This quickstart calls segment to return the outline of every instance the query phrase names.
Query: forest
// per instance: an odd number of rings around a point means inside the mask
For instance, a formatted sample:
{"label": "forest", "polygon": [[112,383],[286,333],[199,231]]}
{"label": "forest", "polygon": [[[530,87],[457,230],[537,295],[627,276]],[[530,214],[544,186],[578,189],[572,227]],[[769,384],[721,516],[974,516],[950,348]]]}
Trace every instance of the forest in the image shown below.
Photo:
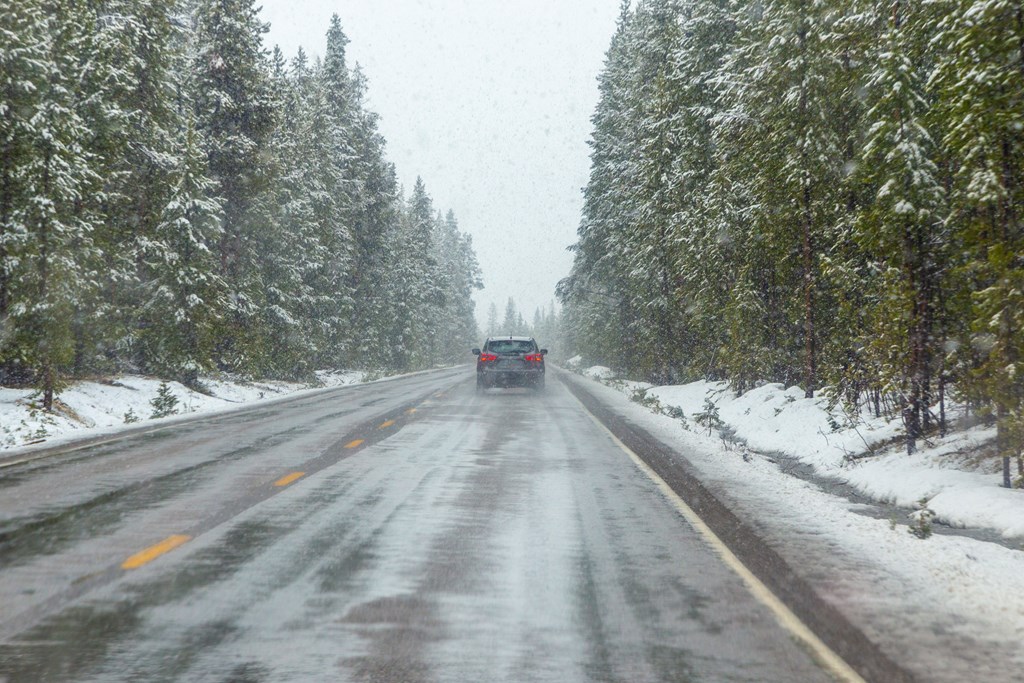
{"label": "forest", "polygon": [[[527,322],[514,299],[509,297],[506,304],[503,317],[499,318],[497,305],[492,302],[488,308],[484,332],[487,337],[509,335],[533,336],[540,346],[553,345],[560,336],[560,316],[553,300],[546,309],[538,307],[535,311],[531,322]],[[552,355],[553,359],[564,360],[564,356],[556,349]]]}
{"label": "forest", "polygon": [[624,2],[599,80],[600,100],[593,117],[592,164],[571,274],[559,284],[565,342],[588,359],[659,384],[723,378],[738,392],[765,381],[799,385],[809,398],[822,390],[837,404],[902,416],[909,453],[929,432],[947,429],[946,402],[958,400],[976,417],[996,424],[1005,486],[1011,483],[1011,461],[1024,475],[1024,190],[1021,179],[1024,144],[1024,5],[1007,0],[644,0]]}
{"label": "forest", "polygon": [[365,107],[366,76],[346,62],[347,39],[336,15],[328,25],[322,59],[267,50],[258,6],[251,0],[18,0],[0,8],[0,385],[38,386],[46,410],[68,380],[120,371],[141,372],[197,386],[203,373],[221,371],[244,377],[310,379],[316,369],[356,368],[399,373],[461,358],[478,336],[471,294],[483,284],[470,236],[461,232],[454,214],[437,212],[421,179],[407,194],[399,185],[374,113]]}

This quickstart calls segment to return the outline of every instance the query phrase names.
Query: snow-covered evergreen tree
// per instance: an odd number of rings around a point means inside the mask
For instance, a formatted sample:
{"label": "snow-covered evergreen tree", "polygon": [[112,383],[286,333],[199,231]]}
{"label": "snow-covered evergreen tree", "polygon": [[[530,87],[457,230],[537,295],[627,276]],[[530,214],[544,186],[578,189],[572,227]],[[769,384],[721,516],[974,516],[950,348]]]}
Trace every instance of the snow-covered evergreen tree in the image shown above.
{"label": "snow-covered evergreen tree", "polygon": [[930,367],[942,350],[936,349],[935,318],[939,248],[946,240],[943,233],[944,195],[935,159],[935,144],[925,122],[928,109],[924,88],[927,75],[921,55],[923,37],[928,35],[921,24],[927,17],[920,7],[897,0],[882,8],[881,22],[885,22],[873,71],[868,77],[865,92],[871,108],[865,113],[868,124],[867,139],[861,153],[858,175],[875,190],[874,200],[861,213],[855,238],[869,256],[869,266],[878,279],[878,292],[867,313],[869,323],[860,340],[877,369],[882,391],[899,397],[906,429],[908,451],[913,453],[930,405]]}
{"label": "snow-covered evergreen tree", "polygon": [[488,308],[488,312],[485,333],[487,337],[491,337],[497,335],[499,331],[498,309],[496,304],[492,302]]}
{"label": "snow-covered evergreen tree", "polygon": [[518,321],[520,317],[517,307],[513,298],[509,297],[506,304],[504,315],[499,331],[499,336],[508,335],[516,335],[522,333],[519,329]]}
{"label": "snow-covered evergreen tree", "polygon": [[96,56],[91,27],[95,26],[95,16],[84,2],[62,3],[56,13],[29,10],[27,27],[45,47],[32,86],[40,92],[31,109],[18,115],[27,117],[27,125],[16,130],[28,150],[17,169],[23,196],[8,218],[15,234],[17,268],[8,284],[16,294],[9,305],[8,321],[15,329],[14,359],[35,369],[35,378],[42,393],[44,409],[52,409],[54,396],[75,357],[74,323],[81,301],[93,298],[98,280],[98,252],[93,241],[103,194],[98,159],[87,147],[92,135],[88,123],[90,92],[79,87],[90,82],[89,75]]}
{"label": "snow-covered evergreen tree", "polygon": [[278,51],[271,60],[261,42],[265,29],[251,0],[73,0],[56,4],[27,0],[0,10],[0,381],[38,382],[48,408],[63,376],[122,368],[152,372],[195,384],[201,370],[220,368],[255,374],[304,378],[316,367],[363,367],[383,371],[450,361],[440,352],[477,336],[472,297],[481,277],[470,239],[459,232],[453,216],[438,220],[421,181],[403,206],[375,115],[365,107],[365,77],[345,64],[346,39],[336,16],[328,29],[325,61],[311,66],[301,53],[289,67]]}
{"label": "snow-covered evergreen tree", "polygon": [[223,215],[222,234],[217,248],[220,275],[229,288],[229,306],[218,340],[218,363],[225,368],[246,371],[265,371],[269,341],[264,325],[264,289],[258,264],[259,248],[270,225],[267,191],[272,178],[268,152],[269,138],[276,124],[275,101],[270,89],[268,57],[261,40],[267,29],[258,17],[258,8],[252,0],[201,0],[196,11],[196,47],[194,61],[194,107],[200,139],[207,145],[208,169],[222,203]]}
{"label": "snow-covered evergreen tree", "polygon": [[559,298],[570,311],[571,326],[577,350],[588,357],[616,364],[638,358],[635,337],[635,316],[623,256],[622,233],[632,207],[630,194],[637,181],[630,175],[632,154],[631,143],[633,131],[630,118],[632,73],[630,48],[632,16],[628,0],[623,0],[616,29],[606,55],[604,68],[598,80],[600,98],[592,120],[594,128],[591,138],[591,172],[584,194],[583,214],[578,231],[579,240],[573,247],[574,261],[570,275],[560,282],[557,291]]}
{"label": "snow-covered evergreen tree", "polygon": [[0,142],[0,284],[0,385],[10,382],[24,382],[32,379],[27,353],[31,340],[19,322],[33,294],[23,288],[25,270],[29,265],[25,259],[31,234],[26,215],[33,187],[24,171],[37,157],[36,140],[40,133],[38,114],[42,109],[46,83],[52,68],[49,29],[46,9],[41,2],[7,3],[0,10]]}
{"label": "snow-covered evergreen tree", "polygon": [[436,335],[439,341],[438,360],[447,363],[459,362],[479,335],[475,317],[475,305],[472,298],[474,291],[482,288],[479,269],[470,237],[461,234],[453,211],[449,210],[444,218],[438,217],[436,224],[435,258],[439,266],[440,278],[444,290],[441,299],[443,303],[435,323]]}
{"label": "snow-covered evergreen tree", "polygon": [[144,298],[138,314],[141,323],[138,344],[146,366],[164,377],[173,378],[191,386],[197,386],[200,371],[211,369],[211,355],[215,325],[226,305],[226,285],[217,273],[217,259],[214,250],[220,235],[220,204],[208,194],[213,184],[205,174],[205,155],[194,127],[190,125],[185,132],[180,168],[176,170],[170,195],[153,234],[139,239]]}
{"label": "snow-covered evergreen tree", "polygon": [[961,390],[994,416],[998,431],[997,445],[1003,460],[1004,485],[1011,486],[1010,459],[1018,459],[1019,475],[1024,476],[1024,381],[1024,241],[1024,135],[1024,54],[1024,14],[1019,3],[1008,0],[949,0],[938,3],[933,44],[937,57],[929,88],[935,97],[935,125],[941,126],[943,148],[952,161],[949,223],[953,226],[965,258],[959,271],[960,282],[972,292],[965,312],[971,333],[962,345],[963,364]]}
{"label": "snow-covered evergreen tree", "polygon": [[355,167],[358,172],[360,193],[350,212],[350,221],[353,244],[353,255],[349,279],[353,302],[353,318],[363,337],[352,349],[351,359],[368,359],[372,363],[380,364],[383,359],[381,352],[388,344],[386,331],[388,326],[386,308],[378,304],[377,295],[389,276],[386,268],[388,251],[399,224],[399,191],[394,166],[385,158],[385,142],[377,127],[378,116],[367,109],[364,104],[366,81],[357,65],[353,74],[351,91],[357,112],[350,130],[350,145],[360,161]]}
{"label": "snow-covered evergreen tree", "polygon": [[778,317],[764,326],[764,315],[750,321],[752,329],[762,329],[770,346],[783,352],[779,367],[769,368],[770,374],[801,383],[808,397],[817,389],[820,338],[827,335],[827,318],[820,315],[826,294],[820,275],[820,260],[832,241],[831,227],[837,223],[838,191],[842,178],[843,141],[837,127],[843,109],[842,91],[834,86],[843,82],[842,59],[834,43],[839,12],[828,0],[768,0],[755,11],[745,6],[738,9],[736,45],[722,67],[728,108],[722,124],[733,127],[731,176],[747,188],[754,203],[751,241],[741,258],[760,263],[753,288],[762,302],[750,310]]}

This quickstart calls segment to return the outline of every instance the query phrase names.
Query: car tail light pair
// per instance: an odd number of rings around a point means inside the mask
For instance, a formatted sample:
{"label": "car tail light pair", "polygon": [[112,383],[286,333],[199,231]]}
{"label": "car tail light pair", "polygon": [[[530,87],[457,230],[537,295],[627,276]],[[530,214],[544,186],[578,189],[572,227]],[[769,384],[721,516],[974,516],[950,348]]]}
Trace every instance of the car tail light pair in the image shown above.
{"label": "car tail light pair", "polygon": [[492,362],[497,360],[497,356],[493,354],[487,353],[480,353],[479,358],[480,362]]}
{"label": "car tail light pair", "polygon": [[542,362],[544,358],[543,354],[529,354],[525,356],[525,361],[536,362]]}

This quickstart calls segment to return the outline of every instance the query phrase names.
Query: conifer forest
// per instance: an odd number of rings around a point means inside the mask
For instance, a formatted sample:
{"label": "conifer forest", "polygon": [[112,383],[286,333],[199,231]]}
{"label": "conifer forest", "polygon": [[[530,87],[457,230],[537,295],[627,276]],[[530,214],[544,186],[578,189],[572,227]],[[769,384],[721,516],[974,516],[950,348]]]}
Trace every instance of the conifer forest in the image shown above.
{"label": "conifer forest", "polygon": [[0,8],[0,385],[37,385],[48,410],[56,392],[71,379],[116,371],[143,372],[195,385],[200,373],[219,370],[244,376],[309,379],[315,369],[359,367],[378,372],[417,370],[463,356],[477,336],[471,292],[483,286],[471,239],[460,231],[454,214],[437,211],[422,180],[405,193],[388,158],[375,115],[365,106],[366,77],[346,62],[347,39],[336,16],[327,28],[323,59],[265,50],[258,5],[246,0],[18,0]]}
{"label": "conifer forest", "polygon": [[[725,378],[737,392],[767,381],[799,385],[808,396],[824,391],[837,403],[903,416],[909,452],[926,434],[945,430],[947,401],[966,403],[977,418],[996,423],[1006,483],[1013,463],[1024,476],[1024,163],[1024,7],[1012,0],[624,0],[601,75],[590,143],[592,163],[571,271],[557,288],[562,310],[537,311],[532,330],[556,336],[559,349],[656,383]],[[381,372],[409,371],[459,359],[478,337],[472,294],[483,285],[472,243],[451,212],[438,212],[421,179],[408,192],[400,188],[374,113],[365,105],[366,76],[346,61],[347,39],[336,16],[329,25],[322,59],[265,50],[259,8],[250,0],[23,0],[0,8],[0,385],[35,385],[47,409],[62,386],[73,379],[126,369],[197,384],[202,373],[219,370],[253,377],[308,378],[318,368],[361,367]],[[489,310],[487,331],[532,331],[510,301],[502,322]]]}
{"label": "conifer forest", "polygon": [[558,286],[564,309],[563,329],[583,356],[657,383],[726,378],[737,391],[765,381],[799,385],[810,396],[826,387],[834,401],[902,415],[910,452],[923,435],[946,428],[944,410],[949,397],[967,403],[979,418],[996,422],[1006,485],[1013,459],[1021,469],[1024,418],[1024,5],[1008,0],[737,0],[643,0],[624,4],[599,81],[600,101],[593,118],[592,165],[571,275]]}

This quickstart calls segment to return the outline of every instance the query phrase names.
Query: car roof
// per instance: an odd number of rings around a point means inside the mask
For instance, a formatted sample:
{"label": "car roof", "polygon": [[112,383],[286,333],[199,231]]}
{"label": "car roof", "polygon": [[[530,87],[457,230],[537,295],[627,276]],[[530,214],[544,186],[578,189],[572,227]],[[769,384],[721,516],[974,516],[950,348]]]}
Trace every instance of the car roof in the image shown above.
{"label": "car roof", "polygon": [[533,337],[523,336],[516,336],[511,335],[507,336],[498,336],[488,337],[486,341],[508,340],[521,341],[534,341]]}

